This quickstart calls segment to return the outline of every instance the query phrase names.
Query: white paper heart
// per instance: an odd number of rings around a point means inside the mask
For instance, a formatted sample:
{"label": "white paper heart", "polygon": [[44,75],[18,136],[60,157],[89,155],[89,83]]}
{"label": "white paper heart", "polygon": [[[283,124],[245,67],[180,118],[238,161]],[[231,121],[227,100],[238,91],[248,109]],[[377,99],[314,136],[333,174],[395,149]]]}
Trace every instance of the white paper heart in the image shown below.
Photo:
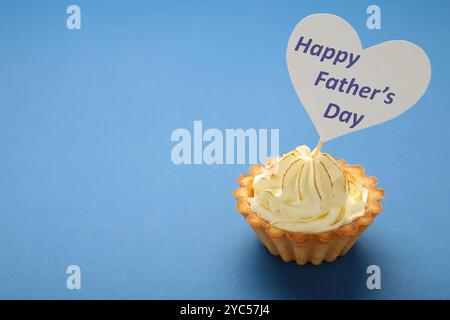
{"label": "white paper heart", "polygon": [[322,140],[327,141],[342,135],[372,126],[396,117],[414,105],[426,91],[431,77],[431,65],[425,52],[415,44],[402,40],[385,42],[363,50],[358,34],[351,25],[341,18],[330,14],[316,14],[307,17],[298,23],[289,40],[286,56],[290,77],[298,96],[313,122]]}

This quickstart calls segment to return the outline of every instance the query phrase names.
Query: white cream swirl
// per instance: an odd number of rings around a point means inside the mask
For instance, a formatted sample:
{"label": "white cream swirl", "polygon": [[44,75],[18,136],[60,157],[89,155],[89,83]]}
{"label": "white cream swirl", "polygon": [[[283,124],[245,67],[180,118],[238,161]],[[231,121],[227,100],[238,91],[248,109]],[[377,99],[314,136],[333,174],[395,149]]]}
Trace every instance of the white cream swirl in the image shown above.
{"label": "white cream swirl", "polygon": [[364,215],[368,191],[359,180],[344,171],[331,155],[320,152],[320,147],[311,152],[309,148],[303,145],[279,158],[269,160],[264,167],[263,172],[255,177],[253,183],[254,197],[250,199],[251,209],[262,218],[281,229],[289,231],[308,233],[316,233],[335,229],[350,222],[356,218]]}

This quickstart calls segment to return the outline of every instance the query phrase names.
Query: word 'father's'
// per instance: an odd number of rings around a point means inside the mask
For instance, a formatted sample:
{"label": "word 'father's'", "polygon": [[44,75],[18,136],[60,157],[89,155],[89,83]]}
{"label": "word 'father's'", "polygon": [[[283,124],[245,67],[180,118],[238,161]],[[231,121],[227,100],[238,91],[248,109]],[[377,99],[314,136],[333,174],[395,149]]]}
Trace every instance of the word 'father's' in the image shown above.
{"label": "word 'father's'", "polygon": [[311,56],[315,56],[319,57],[321,62],[328,61],[332,62],[333,66],[339,63],[344,63],[346,68],[351,68],[360,59],[361,55],[356,55],[350,52],[343,50],[338,50],[334,48],[318,44],[312,44],[313,40],[314,39],[310,38],[306,42],[305,37],[301,36],[298,41],[296,45],[294,50],[297,51],[302,48],[304,53],[308,53],[308,50]]}

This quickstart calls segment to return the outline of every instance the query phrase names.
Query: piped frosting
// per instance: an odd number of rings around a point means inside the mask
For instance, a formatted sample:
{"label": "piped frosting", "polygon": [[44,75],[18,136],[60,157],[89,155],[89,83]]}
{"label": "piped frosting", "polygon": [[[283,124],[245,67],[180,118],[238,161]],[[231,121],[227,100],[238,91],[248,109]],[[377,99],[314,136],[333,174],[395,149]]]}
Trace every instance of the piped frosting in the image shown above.
{"label": "piped frosting", "polygon": [[254,197],[250,199],[251,209],[264,219],[279,228],[289,231],[309,233],[316,233],[331,230],[351,222],[358,217],[364,215],[368,191],[358,179],[344,171],[331,155],[321,152],[320,145],[312,152],[307,146],[300,146],[278,158],[269,159],[266,163],[261,174],[257,175],[253,181]]}

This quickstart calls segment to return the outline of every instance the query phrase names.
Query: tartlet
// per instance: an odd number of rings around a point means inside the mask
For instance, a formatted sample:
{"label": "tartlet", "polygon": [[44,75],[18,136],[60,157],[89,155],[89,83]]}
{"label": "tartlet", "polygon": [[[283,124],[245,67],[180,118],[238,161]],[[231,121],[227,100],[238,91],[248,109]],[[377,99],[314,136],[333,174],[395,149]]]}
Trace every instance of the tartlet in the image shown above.
{"label": "tartlet", "polygon": [[[348,186],[348,180],[359,183],[361,189],[364,189],[364,200],[362,210],[349,221],[343,219],[343,210],[339,211],[337,218],[341,224],[321,226],[326,231],[321,231],[321,229],[304,231],[304,226],[296,225],[294,219],[296,210],[301,217],[303,209],[292,209],[288,206],[293,213],[288,216],[290,220],[283,224],[276,221],[271,221],[272,217],[277,217],[281,212],[275,200],[277,193],[271,189],[267,189],[275,196],[269,194],[270,201],[261,200],[265,207],[275,212],[267,213],[263,207],[256,205],[255,186],[258,182],[254,184],[255,178],[270,180],[276,174],[267,172],[267,167],[273,167],[273,159],[264,165],[254,165],[250,167],[249,173],[240,175],[238,179],[240,187],[234,190],[233,194],[237,201],[236,209],[241,213],[253,229],[262,243],[271,254],[280,256],[286,262],[295,260],[297,264],[303,265],[309,262],[315,265],[321,264],[323,261],[332,262],[339,256],[343,256],[350,250],[366,228],[371,224],[375,216],[383,210],[380,201],[384,196],[384,190],[376,187],[378,181],[375,177],[366,175],[361,165],[351,165],[342,160],[337,161],[327,154],[323,154],[336,162],[329,162],[329,166],[334,165],[338,170],[340,168]],[[331,191],[330,187],[317,187],[318,165],[315,165],[315,155],[322,154],[318,148],[308,155],[309,147],[300,146],[302,153],[295,155],[305,162],[314,161],[310,166],[313,172],[308,174],[307,178],[315,182],[309,187],[314,188],[322,201],[324,196],[320,197],[320,191]],[[303,166],[300,167],[297,182],[293,181],[294,191],[300,188]],[[333,178],[339,179],[339,175],[331,176],[324,166],[327,175],[333,188],[337,188],[338,183],[333,184]],[[321,219],[325,214],[314,218],[303,218],[305,222]],[[287,172],[286,170],[282,179],[283,189]],[[334,192],[329,201],[336,201]],[[278,211],[271,209],[270,200]],[[283,158],[277,158],[279,168]],[[279,199],[284,191],[277,191]],[[305,180],[301,186],[303,188],[307,187]],[[325,186],[326,181],[323,177],[321,183]],[[347,185],[345,191],[350,192]],[[283,157],[290,156],[288,152]],[[295,158],[292,162],[298,162]],[[262,192],[258,191],[260,196]],[[313,157],[311,161],[309,157]]]}

